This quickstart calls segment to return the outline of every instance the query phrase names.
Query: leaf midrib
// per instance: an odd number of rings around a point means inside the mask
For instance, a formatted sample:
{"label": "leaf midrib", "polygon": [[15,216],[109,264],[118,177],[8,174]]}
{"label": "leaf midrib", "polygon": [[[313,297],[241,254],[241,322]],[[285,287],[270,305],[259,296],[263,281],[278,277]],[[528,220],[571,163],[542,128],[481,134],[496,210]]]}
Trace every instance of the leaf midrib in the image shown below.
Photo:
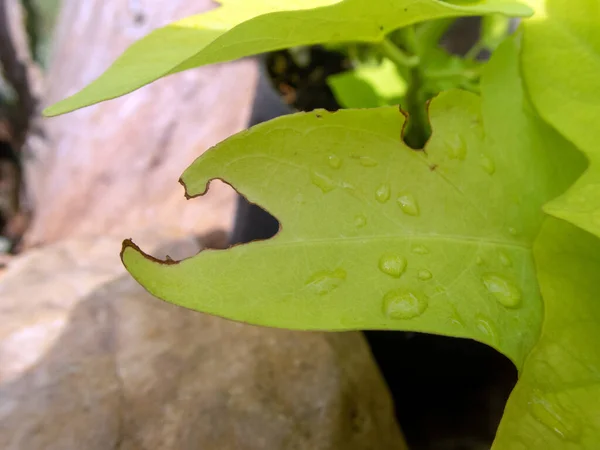
{"label": "leaf midrib", "polygon": [[524,243],[506,241],[499,239],[491,239],[479,238],[474,236],[454,235],[446,235],[426,233],[424,234],[405,234],[401,235],[393,234],[387,234],[360,236],[346,236],[323,238],[301,238],[297,240],[288,240],[290,237],[283,235],[277,235],[272,238],[265,241],[255,241],[258,243],[267,243],[273,246],[288,246],[335,242],[367,241],[384,240],[382,239],[405,240],[421,240],[425,239],[434,241],[437,240],[442,240],[467,244],[468,243],[477,243],[481,245],[500,246],[526,250],[531,252],[533,248],[533,242],[528,244]]}

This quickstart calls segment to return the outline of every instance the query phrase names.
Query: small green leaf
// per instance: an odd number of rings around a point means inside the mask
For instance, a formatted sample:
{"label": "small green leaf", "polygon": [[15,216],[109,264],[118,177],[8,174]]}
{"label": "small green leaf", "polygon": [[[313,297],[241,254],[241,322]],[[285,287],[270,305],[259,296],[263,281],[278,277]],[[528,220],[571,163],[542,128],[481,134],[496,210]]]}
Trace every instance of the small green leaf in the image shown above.
{"label": "small green leaf", "polygon": [[176,304],[241,321],[271,326],[301,329],[403,329],[472,338],[487,343],[508,355],[519,367],[538,338],[542,312],[531,248],[542,222],[541,204],[561,191],[582,171],[582,163],[568,144],[526,109],[517,66],[517,52],[514,46],[498,52],[486,76],[483,105],[478,96],[462,91],[446,91],[431,102],[429,109],[433,133],[424,152],[409,149],[400,138],[406,118],[395,106],[366,110],[343,110],[333,114],[319,111],[279,118],[233,136],[199,158],[181,177],[188,196],[202,195],[210,179],[221,178],[275,215],[283,226],[276,238],[220,251],[206,251],[176,264],[166,264],[147,257],[131,243],[125,243],[122,257],[128,271],[154,295]]}
{"label": "small green leaf", "polygon": [[371,108],[388,105],[399,104],[406,91],[406,83],[398,72],[394,63],[385,57],[380,64],[375,66],[369,65],[363,65],[352,71],[346,72],[329,77],[327,81],[340,105],[345,108]]}
{"label": "small green leaf", "polygon": [[539,4],[537,16],[524,22],[524,34],[521,60],[525,82],[532,101],[541,116],[579,148],[589,158],[590,168],[565,194],[546,205],[545,210],[550,214],[568,221],[600,237],[600,131],[598,125],[600,106],[600,85],[598,79],[600,72],[600,10],[597,0],[547,0],[545,6]]}
{"label": "small green leaf", "polygon": [[167,75],[203,65],[232,60],[269,51],[303,45],[347,41],[379,42],[385,34],[395,29],[418,22],[437,18],[499,13],[515,16],[527,16],[532,12],[528,7],[514,0],[483,0],[467,5],[455,5],[435,0],[321,0],[289,0],[285,1],[265,0],[223,0],[221,7],[207,13],[190,17],[157,30],[134,44],[100,77],[78,93],[46,109],[44,115],[54,116],[126,94]]}
{"label": "small green leaf", "polygon": [[534,253],[545,312],[543,329],[540,339],[522,369],[519,380],[509,399],[493,448],[512,450],[544,449],[548,450],[583,449],[596,450],[600,442],[600,325],[600,286],[598,276],[600,272],[600,239],[558,219],[549,219],[534,246]]}

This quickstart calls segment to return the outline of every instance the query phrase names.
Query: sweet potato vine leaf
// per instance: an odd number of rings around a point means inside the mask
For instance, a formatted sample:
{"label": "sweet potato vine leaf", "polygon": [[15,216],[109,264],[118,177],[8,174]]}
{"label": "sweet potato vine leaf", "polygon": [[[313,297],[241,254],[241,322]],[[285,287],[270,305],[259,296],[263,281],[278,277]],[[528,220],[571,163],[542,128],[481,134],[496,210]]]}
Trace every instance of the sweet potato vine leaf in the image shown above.
{"label": "sweet potato vine leaf", "polygon": [[496,347],[520,366],[539,336],[543,310],[532,257],[532,244],[542,222],[541,204],[563,191],[583,169],[583,161],[567,142],[534,115],[526,103],[518,73],[516,51],[509,46],[491,62],[483,83],[484,98],[463,91],[448,91],[432,100],[429,110],[433,133],[424,151],[413,151],[402,142],[401,135],[405,118],[396,107],[304,113],[275,119],[227,139],[195,161],[181,177],[188,196],[202,195],[210,179],[221,178],[275,215],[283,225],[276,238],[219,251],[209,250],[175,264],[150,259],[129,241],[124,246],[122,257],[129,272],[154,295],[173,303],[244,322],[297,329],[403,329],[472,338]]}
{"label": "sweet potato vine leaf", "polygon": [[521,60],[525,83],[533,103],[541,116],[582,150],[590,161],[589,169],[565,194],[550,202],[545,208],[548,213],[568,221],[600,237],[600,130],[598,126],[600,119],[600,3],[596,0],[546,0],[545,5],[541,4],[535,17],[524,22],[524,37]]}
{"label": "sweet potato vine leaf", "polygon": [[295,46],[322,43],[352,41],[379,42],[389,31],[418,22],[438,18],[500,13],[513,16],[525,16],[531,13],[531,9],[515,0],[482,0],[472,3],[453,4],[437,0],[288,0],[222,0],[222,6],[204,14],[192,16],[159,29],[132,45],[103,75],[76,94],[46,109],[45,115],[54,116],[126,94],[162,77],[198,66],[237,59],[242,57]]}
{"label": "sweet potato vine leaf", "polygon": [[544,226],[534,246],[534,253],[539,281],[545,309],[543,329],[540,339],[524,365],[518,382],[509,399],[493,448],[515,450],[544,449],[548,450],[581,449],[596,450],[600,442],[600,308],[600,288],[598,276],[600,272],[600,239],[560,220],[551,218]]}

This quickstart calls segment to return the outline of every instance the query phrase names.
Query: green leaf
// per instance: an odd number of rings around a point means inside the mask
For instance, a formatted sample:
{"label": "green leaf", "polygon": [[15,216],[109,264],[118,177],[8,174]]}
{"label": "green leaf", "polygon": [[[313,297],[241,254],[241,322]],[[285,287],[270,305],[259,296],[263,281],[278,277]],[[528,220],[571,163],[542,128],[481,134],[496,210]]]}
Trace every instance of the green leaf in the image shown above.
{"label": "green leaf", "polygon": [[582,150],[590,161],[590,168],[575,185],[562,196],[550,202],[545,208],[548,213],[568,221],[600,237],[600,131],[598,124],[600,117],[600,91],[598,77],[600,70],[600,10],[597,0],[578,0],[575,7],[572,0],[547,0],[545,7],[539,6],[537,15],[524,23],[524,40],[521,60],[525,82],[533,103],[541,116]]}
{"label": "green leaf", "polygon": [[44,115],[54,116],[126,94],[162,77],[198,66],[237,59],[245,56],[302,45],[349,41],[378,42],[392,30],[418,22],[437,18],[499,13],[515,16],[526,16],[532,12],[528,7],[513,0],[483,0],[467,5],[455,5],[435,0],[318,0],[289,0],[285,1],[265,0],[223,0],[222,6],[207,13],[190,17],[157,30],[134,44],[100,77],[78,93],[46,109]]}
{"label": "green leaf", "polygon": [[371,108],[388,105],[399,104],[406,91],[406,83],[398,72],[394,63],[385,57],[379,65],[363,65],[352,71],[330,76],[327,81],[340,105],[345,108]]}
{"label": "green leaf", "polygon": [[534,252],[540,286],[544,301],[545,310],[543,330],[539,341],[524,365],[519,380],[508,401],[493,449],[527,450],[532,449],[562,450],[567,449],[597,449],[600,442],[600,317],[600,289],[598,278],[600,271],[600,242],[596,237],[557,219],[549,219],[534,246]]}
{"label": "green leaf", "polygon": [[428,58],[422,62],[422,66],[424,74],[423,89],[427,92],[436,94],[441,91],[456,88],[464,88],[468,85],[474,85],[481,69],[481,64],[475,61],[461,58],[455,55],[450,54],[441,48],[436,48],[428,52]]}
{"label": "green leaf", "polygon": [[561,191],[580,173],[582,165],[566,142],[523,107],[525,101],[518,76],[517,50],[509,46],[491,62],[484,86],[484,104],[477,95],[451,90],[432,100],[429,110],[433,132],[424,152],[409,149],[400,138],[406,118],[396,107],[305,113],[279,118],[231,137],[195,161],[181,177],[189,197],[203,194],[210,179],[221,178],[275,215],[283,226],[276,238],[220,251],[206,251],[176,264],[160,262],[146,256],[130,242],[125,243],[122,258],[129,272],[154,295],[176,304],[244,322],[297,329],[404,329],[477,339],[500,350],[520,366],[537,339],[541,325],[542,307],[532,257],[532,244],[542,222],[541,204]]}
{"label": "green leaf", "polygon": [[494,14],[483,17],[481,28],[481,36],[480,41],[483,47],[494,51],[506,38],[510,31],[510,18],[500,15]]}

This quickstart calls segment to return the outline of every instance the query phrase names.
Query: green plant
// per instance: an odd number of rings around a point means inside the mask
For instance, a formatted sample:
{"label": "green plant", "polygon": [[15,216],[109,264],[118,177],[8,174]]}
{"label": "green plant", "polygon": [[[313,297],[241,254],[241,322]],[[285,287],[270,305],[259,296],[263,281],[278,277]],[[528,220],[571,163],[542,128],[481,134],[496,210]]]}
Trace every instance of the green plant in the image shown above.
{"label": "green plant", "polygon": [[[600,160],[598,121],[600,117],[600,10],[596,0],[529,0],[533,9],[510,0],[453,1],[425,0],[310,0],[281,2],[266,0],[227,0],[220,9],[167,26],[134,44],[104,75],[77,94],[46,110],[53,116],[127,93],[162,76],[194,67],[281,48],[318,43],[373,43],[371,56],[356,58],[358,69],[330,81],[341,101],[348,106],[371,106],[332,113],[317,111],[279,118],[233,136],[201,156],[184,173],[181,180],[189,197],[203,195],[210,180],[220,177],[277,217],[283,226],[276,238],[220,251],[206,251],[180,262],[154,260],[126,240],[121,258],[131,274],[153,294],[172,303],[245,322],[278,327],[331,330],[368,329],[412,330],[474,339],[490,345],[512,359],[521,377],[509,400],[493,449],[596,449],[600,443],[600,291],[596,277],[600,271]],[[435,45],[452,17],[489,14],[480,47],[498,48],[487,65],[474,61],[475,50],[463,60],[445,54]],[[497,15],[528,16],[513,37],[506,37],[506,21]],[[365,88],[358,99],[351,96],[357,83]],[[408,121],[392,102],[399,102],[410,115]]]}

